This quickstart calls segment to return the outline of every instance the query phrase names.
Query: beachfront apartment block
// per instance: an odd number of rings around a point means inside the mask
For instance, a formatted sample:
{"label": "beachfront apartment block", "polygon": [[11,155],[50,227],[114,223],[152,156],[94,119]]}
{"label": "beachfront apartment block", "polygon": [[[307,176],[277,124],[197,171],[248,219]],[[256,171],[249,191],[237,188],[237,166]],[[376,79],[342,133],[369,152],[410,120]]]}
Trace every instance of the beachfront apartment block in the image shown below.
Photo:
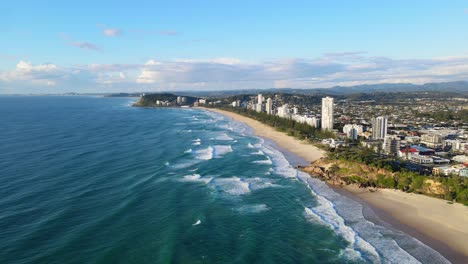
{"label": "beachfront apartment block", "polygon": [[282,118],[290,119],[291,118],[290,109],[289,111],[289,106],[288,104],[284,104],[283,106],[277,108],[277,115]]}
{"label": "beachfront apartment block", "polygon": [[330,97],[326,96],[328,97],[322,98],[322,115],[321,119],[322,129],[327,130],[331,130],[333,129],[334,117],[334,111],[333,113],[334,107],[334,98]]}
{"label": "beachfront apartment block", "polygon": [[373,118],[372,121],[372,138],[375,139],[385,139],[387,135],[387,131],[388,125],[387,126],[388,118],[385,116],[378,116],[380,117]]}
{"label": "beachfront apartment block", "polygon": [[271,115],[272,113],[273,115],[273,102],[271,98],[269,98],[266,100],[265,109],[266,113]]}
{"label": "beachfront apartment block", "polygon": [[363,127],[362,125],[352,124],[348,124],[343,127],[343,133],[345,133],[348,139],[357,140],[359,134],[363,133]]}

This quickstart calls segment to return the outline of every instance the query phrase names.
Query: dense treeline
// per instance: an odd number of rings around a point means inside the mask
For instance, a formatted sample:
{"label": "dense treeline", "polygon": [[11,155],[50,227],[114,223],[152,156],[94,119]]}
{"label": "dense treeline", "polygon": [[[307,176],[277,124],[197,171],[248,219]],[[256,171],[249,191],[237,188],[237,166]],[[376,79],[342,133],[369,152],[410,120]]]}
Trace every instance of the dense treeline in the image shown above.
{"label": "dense treeline", "polygon": [[421,117],[432,118],[437,121],[458,120],[464,123],[468,123],[468,109],[464,109],[459,111],[455,111],[447,109],[445,110],[432,112],[422,113],[417,113],[416,116]]}
{"label": "dense treeline", "polygon": [[[141,97],[139,101],[136,104],[136,106],[150,107],[156,105],[156,101],[167,101],[175,104],[178,96],[173,94],[167,93],[156,93],[154,94],[147,94]],[[192,104],[198,100],[198,98],[189,96],[185,96],[187,105],[191,105]]]}
{"label": "dense treeline", "polygon": [[282,118],[275,115],[270,115],[262,112],[258,112],[244,108],[220,107],[222,109],[229,111],[238,113],[245,116],[249,117],[273,127],[280,131],[285,132],[290,135],[302,140],[307,140],[311,141],[327,138],[332,138],[335,136],[332,132],[319,129],[306,124],[299,123],[293,120],[289,119]]}
{"label": "dense treeline", "polygon": [[[412,192],[435,196],[451,201],[456,201],[468,205],[468,178],[455,175],[445,177],[431,176],[423,176],[417,173],[406,170],[401,162],[376,154],[372,149],[358,147],[360,148],[346,148],[330,149],[328,152],[328,159],[364,164],[368,166],[385,170],[389,173],[378,174],[376,178],[368,178],[355,175],[345,179],[348,184],[357,183],[366,187],[373,187],[397,189],[407,192]],[[430,188],[431,184],[430,179],[437,185],[439,184],[443,192],[439,194],[434,194]],[[341,169],[347,171],[344,169],[335,167],[331,169],[337,172]]]}

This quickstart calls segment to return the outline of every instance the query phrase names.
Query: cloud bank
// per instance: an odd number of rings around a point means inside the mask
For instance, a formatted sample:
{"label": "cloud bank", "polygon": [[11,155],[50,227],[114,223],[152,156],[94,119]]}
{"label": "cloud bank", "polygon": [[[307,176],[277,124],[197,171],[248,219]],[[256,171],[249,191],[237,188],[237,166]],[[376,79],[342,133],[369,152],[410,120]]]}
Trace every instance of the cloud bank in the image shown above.
{"label": "cloud bank", "polygon": [[399,60],[386,57],[371,57],[362,52],[344,52],[329,54],[313,59],[287,59],[267,61],[256,63],[247,63],[235,58],[217,58],[209,60],[197,60],[179,59],[167,61],[150,60],[141,64],[101,64],[81,65],[70,67],[64,67],[48,63],[35,65],[30,62],[20,61],[13,70],[0,72],[0,93],[13,90],[17,93],[32,92],[39,92],[46,87],[57,92],[77,91],[82,92],[115,91],[164,91],[193,89],[198,90],[244,89],[253,88],[324,88],[338,85],[345,86],[364,84],[387,83],[413,83],[420,84],[430,82],[436,82],[468,80],[468,56],[435,58],[429,59],[415,59]]}

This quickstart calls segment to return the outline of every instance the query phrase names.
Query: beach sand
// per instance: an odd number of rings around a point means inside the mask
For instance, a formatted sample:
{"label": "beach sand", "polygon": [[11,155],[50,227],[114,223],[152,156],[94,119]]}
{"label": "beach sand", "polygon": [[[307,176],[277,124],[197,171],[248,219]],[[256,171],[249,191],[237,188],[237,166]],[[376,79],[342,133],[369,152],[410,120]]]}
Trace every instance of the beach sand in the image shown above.
{"label": "beach sand", "polygon": [[[417,194],[410,194],[395,190],[383,189],[373,192],[352,186],[346,186],[345,188],[333,188],[351,198],[369,206],[376,215],[387,224],[412,236],[436,250],[453,263],[468,263],[468,207],[460,204],[448,204],[447,201]],[[229,117],[237,121],[245,123],[253,129],[255,135],[272,140],[280,147],[300,157],[308,162],[312,162],[325,156],[324,151],[308,143],[289,136],[253,119],[234,113],[217,109],[206,109]]]}
{"label": "beach sand", "polygon": [[434,198],[419,194],[407,193],[398,190],[384,189],[379,189],[375,192],[371,192],[365,189],[354,186],[345,186],[344,190],[351,193],[359,198],[371,207],[378,217],[395,228],[404,232],[418,239],[427,245],[438,251],[453,263],[468,263],[468,207],[458,203],[450,204],[445,200]]}
{"label": "beach sand", "polygon": [[325,156],[326,152],[305,141],[302,141],[278,131],[271,127],[253,119],[231,112],[218,109],[204,108],[204,109],[222,114],[226,116],[230,117],[235,120],[246,124],[252,128],[255,135],[272,140],[275,143],[280,147],[300,157],[308,162],[312,162],[321,158]]}

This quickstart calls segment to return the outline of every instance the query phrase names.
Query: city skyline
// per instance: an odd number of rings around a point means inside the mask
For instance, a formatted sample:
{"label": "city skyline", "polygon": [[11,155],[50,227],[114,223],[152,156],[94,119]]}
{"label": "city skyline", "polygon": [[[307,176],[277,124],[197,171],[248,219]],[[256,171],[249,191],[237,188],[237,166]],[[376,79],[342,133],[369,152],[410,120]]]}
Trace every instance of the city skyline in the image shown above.
{"label": "city skyline", "polygon": [[[218,90],[264,88],[325,88],[337,85],[347,86],[361,84],[390,83],[417,83],[468,80],[468,36],[464,32],[468,22],[467,4],[462,1],[441,2],[437,1],[393,1],[389,3],[375,3],[371,1],[316,3],[297,1],[291,3],[241,2],[231,3],[191,2],[158,3],[144,2],[139,4],[81,3],[80,6],[54,1],[44,7],[32,1],[24,4],[4,3],[2,16],[5,22],[0,25],[4,38],[0,44],[0,93],[132,92],[141,91]],[[94,6],[85,10],[82,6]]]}

